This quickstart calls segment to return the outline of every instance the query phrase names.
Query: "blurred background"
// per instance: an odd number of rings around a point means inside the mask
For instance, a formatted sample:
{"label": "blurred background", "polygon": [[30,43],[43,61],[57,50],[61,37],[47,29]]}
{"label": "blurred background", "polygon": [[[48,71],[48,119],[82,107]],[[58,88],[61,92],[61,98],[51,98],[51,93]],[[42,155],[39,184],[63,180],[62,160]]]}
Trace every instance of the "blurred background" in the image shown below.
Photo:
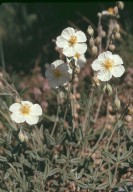
{"label": "blurred background", "polygon": [[[76,27],[76,26],[82,30],[86,33],[87,28],[89,24],[91,24],[96,27],[98,20],[97,13],[115,5],[115,2],[99,2],[95,3],[91,2],[75,3],[77,2],[67,3],[63,3],[4,3],[0,5],[0,55],[1,57],[0,62],[0,66],[2,66],[2,60],[6,61],[5,62],[5,66],[7,71],[17,73],[15,72],[23,71],[27,72],[34,67],[35,63],[39,60],[39,64],[43,67],[45,63],[49,63],[53,61],[58,58],[58,54],[55,50],[55,44],[52,40],[59,36],[61,32],[64,28],[69,26]],[[122,27],[126,32],[133,33],[133,2],[125,2],[125,6],[124,10],[120,12],[121,18],[120,17]]]}

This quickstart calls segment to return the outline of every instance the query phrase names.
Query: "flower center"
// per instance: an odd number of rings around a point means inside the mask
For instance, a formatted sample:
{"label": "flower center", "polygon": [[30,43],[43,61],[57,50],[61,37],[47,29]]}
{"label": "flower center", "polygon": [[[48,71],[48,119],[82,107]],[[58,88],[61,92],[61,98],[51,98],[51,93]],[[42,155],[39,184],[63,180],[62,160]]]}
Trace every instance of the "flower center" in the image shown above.
{"label": "flower center", "polygon": [[114,9],[110,7],[110,8],[107,9],[107,10],[110,14],[114,14]]}
{"label": "flower center", "polygon": [[108,60],[105,60],[104,64],[103,64],[106,70],[110,70],[112,67],[114,63],[113,62],[111,59],[106,59]]}
{"label": "flower center", "polygon": [[30,111],[30,106],[27,104],[26,104],[22,105],[22,107],[18,110],[22,113],[21,114],[25,115],[29,115],[29,114],[31,110]]}
{"label": "flower center", "polygon": [[75,36],[71,36],[71,37],[68,42],[69,42],[70,46],[74,46],[72,45],[76,44],[77,40],[77,37]]}
{"label": "flower center", "polygon": [[77,57],[75,58],[79,59],[80,55],[79,53],[76,53],[74,57]]}
{"label": "flower center", "polygon": [[53,73],[56,78],[60,78],[62,76],[62,72],[58,69],[54,69],[53,72]]}

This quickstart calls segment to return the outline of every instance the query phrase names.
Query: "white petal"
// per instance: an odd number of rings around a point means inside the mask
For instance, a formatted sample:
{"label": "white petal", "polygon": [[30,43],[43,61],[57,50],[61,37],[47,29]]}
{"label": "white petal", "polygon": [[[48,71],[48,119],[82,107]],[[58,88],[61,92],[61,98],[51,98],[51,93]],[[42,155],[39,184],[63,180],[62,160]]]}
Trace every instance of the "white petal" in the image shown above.
{"label": "white petal", "polygon": [[19,113],[17,112],[15,112],[11,114],[11,119],[17,123],[23,123],[25,120],[24,116],[23,116]]}
{"label": "white petal", "polygon": [[75,32],[75,30],[73,28],[69,27],[65,29],[64,29],[61,34],[61,36],[62,36],[67,40],[69,40],[71,36],[73,36]]}
{"label": "white petal", "polygon": [[119,55],[115,54],[115,56],[114,54],[112,58],[113,60],[115,65],[122,64],[123,64],[123,60],[122,59]]}
{"label": "white petal", "polygon": [[114,66],[111,70],[111,72],[114,77],[118,77],[122,76],[125,71],[125,69],[123,65],[118,65]]}
{"label": "white petal", "polygon": [[59,59],[59,60],[54,61],[51,65],[51,68],[55,68],[61,65],[62,64],[64,64],[64,61]]}
{"label": "white petal", "polygon": [[9,109],[9,111],[14,112],[18,111],[20,109],[21,105],[20,103],[15,103],[11,105]]}
{"label": "white petal", "polygon": [[87,44],[85,43],[80,43],[82,44],[78,43],[74,46],[74,47],[77,53],[78,52],[80,54],[82,54],[86,52],[87,48]]}
{"label": "white petal", "polygon": [[98,71],[102,68],[102,64],[101,60],[97,59],[95,60],[94,60],[91,66],[92,66],[92,68],[94,71]]}
{"label": "white petal", "polygon": [[65,48],[64,46],[63,53],[64,55],[68,57],[70,57],[74,56],[76,52],[74,48],[75,47],[66,46]]}
{"label": "white petal", "polygon": [[59,36],[58,38],[57,36],[56,45],[61,48],[62,48],[68,44],[68,42],[63,36]]}
{"label": "white petal", "polygon": [[72,73],[72,71],[68,64],[64,63],[60,64],[57,68],[58,69],[63,73],[61,74],[67,74],[69,70],[70,73]]}
{"label": "white petal", "polygon": [[30,114],[33,115],[38,116],[42,115],[42,109],[40,105],[39,104],[35,104],[31,107],[31,111]]}
{"label": "white petal", "polygon": [[25,116],[25,118],[26,122],[30,125],[37,124],[37,123],[39,119],[39,117],[38,116],[28,115],[30,116]]}
{"label": "white petal", "polygon": [[27,101],[21,101],[21,104],[24,105],[26,104],[30,106],[34,106],[33,105],[31,102]]}
{"label": "white petal", "polygon": [[112,59],[112,53],[110,51],[106,51],[106,52],[101,53],[98,57],[99,60],[103,62],[104,61],[106,60],[104,59],[110,58],[108,59]]}
{"label": "white petal", "polygon": [[111,79],[112,75],[110,71],[109,71],[102,70],[98,72],[97,77],[99,79],[102,81],[107,81]]}
{"label": "white petal", "polygon": [[75,35],[77,38],[77,42],[81,43],[82,42],[86,42],[87,40],[86,35],[81,31],[77,31],[75,34]]}
{"label": "white petal", "polygon": [[85,64],[86,63],[82,60],[81,59],[77,60],[77,65],[81,68],[83,68]]}
{"label": "white petal", "polygon": [[58,88],[59,87],[59,83],[56,83],[58,82],[54,79],[49,79],[48,82],[50,87],[53,88]]}

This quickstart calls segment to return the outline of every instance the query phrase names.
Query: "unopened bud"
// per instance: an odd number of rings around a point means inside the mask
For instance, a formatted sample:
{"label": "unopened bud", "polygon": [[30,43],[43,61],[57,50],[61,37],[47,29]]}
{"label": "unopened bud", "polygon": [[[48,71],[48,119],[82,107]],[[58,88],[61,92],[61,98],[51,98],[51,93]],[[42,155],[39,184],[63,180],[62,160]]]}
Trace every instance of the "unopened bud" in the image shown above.
{"label": "unopened bud", "polygon": [[17,103],[21,103],[21,101],[17,96],[15,99],[16,104]]}
{"label": "unopened bud", "polygon": [[101,33],[102,37],[105,37],[106,36],[106,32],[102,30]]}
{"label": "unopened bud", "polygon": [[99,18],[103,15],[99,12],[97,15]]}
{"label": "unopened bud", "polygon": [[75,120],[76,119],[78,119],[78,114],[76,112],[74,115]]}
{"label": "unopened bud", "polygon": [[133,106],[128,108],[128,113],[131,115],[133,115]]}
{"label": "unopened bud", "polygon": [[121,104],[120,101],[116,95],[115,97],[115,101],[114,102],[116,109],[120,109]]}
{"label": "unopened bud", "polygon": [[124,3],[122,1],[118,1],[117,4],[119,9],[122,10],[124,9]]}
{"label": "unopened bud", "polygon": [[3,73],[0,72],[0,78],[3,78]]}
{"label": "unopened bud", "polygon": [[20,141],[23,142],[24,142],[25,138],[25,136],[22,130],[22,128],[21,128],[18,135]]}
{"label": "unopened bud", "polygon": [[115,45],[113,44],[109,44],[109,49],[112,51],[116,50],[115,49]]}
{"label": "unopened bud", "polygon": [[112,88],[110,84],[108,83],[104,86],[103,91],[106,92],[110,95],[112,94]]}
{"label": "unopened bud", "polygon": [[94,32],[94,29],[89,25],[87,29],[87,33],[91,36],[93,36]]}
{"label": "unopened bud", "polygon": [[74,78],[74,83],[78,83],[79,81],[79,79],[76,75]]}
{"label": "unopened bud", "polygon": [[94,55],[96,55],[98,51],[97,47],[95,46],[93,46],[91,50]]}
{"label": "unopened bud", "polygon": [[131,115],[127,115],[125,118],[125,120],[129,123],[133,120]]}
{"label": "unopened bud", "polygon": [[95,44],[98,45],[101,43],[101,38],[99,37],[98,36],[95,40]]}
{"label": "unopened bud", "polygon": [[94,39],[91,37],[89,40],[89,44],[92,48],[94,45]]}
{"label": "unopened bud", "polygon": [[117,15],[118,13],[118,7],[116,5],[113,10],[114,14]]}
{"label": "unopened bud", "polygon": [[80,67],[76,66],[75,70],[75,74],[79,74],[80,72]]}
{"label": "unopened bud", "polygon": [[98,76],[94,76],[92,79],[92,82],[93,86],[97,85],[95,86],[100,86],[100,82],[98,78],[96,77]]}
{"label": "unopened bud", "polygon": [[64,99],[65,96],[63,91],[60,91],[59,94],[59,99]]}
{"label": "unopened bud", "polygon": [[121,36],[119,32],[116,32],[115,34],[115,38],[118,39],[120,39]]}
{"label": "unopened bud", "polygon": [[70,97],[71,100],[75,100],[76,98],[74,94],[71,94]]}
{"label": "unopened bud", "polygon": [[72,58],[69,63],[69,65],[71,69],[75,69],[76,65],[75,63],[76,63],[75,59]]}
{"label": "unopened bud", "polygon": [[112,40],[116,39],[115,38],[114,34],[112,34],[111,37]]}
{"label": "unopened bud", "polygon": [[76,107],[76,109],[80,109],[80,106],[77,102]]}
{"label": "unopened bud", "polygon": [[114,27],[114,28],[116,31],[120,31],[120,26],[117,22]]}
{"label": "unopened bud", "polygon": [[108,107],[109,112],[112,112],[113,110],[113,108],[110,104]]}
{"label": "unopened bud", "polygon": [[81,96],[79,93],[76,93],[76,97],[78,100]]}

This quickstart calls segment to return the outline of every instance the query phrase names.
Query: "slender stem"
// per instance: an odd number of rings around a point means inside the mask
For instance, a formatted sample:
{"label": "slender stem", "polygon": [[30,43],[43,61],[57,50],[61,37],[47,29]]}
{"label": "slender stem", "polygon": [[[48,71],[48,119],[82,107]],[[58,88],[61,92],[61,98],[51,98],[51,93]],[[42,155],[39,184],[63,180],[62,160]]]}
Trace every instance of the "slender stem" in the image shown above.
{"label": "slender stem", "polygon": [[100,111],[101,106],[103,99],[104,92],[100,97],[100,98],[97,110],[94,120],[94,122],[96,122]]}
{"label": "slender stem", "polygon": [[0,39],[0,49],[1,61],[3,69],[6,70],[5,63],[5,61],[3,48],[2,36]]}
{"label": "slender stem", "polygon": [[[53,136],[55,129],[57,125],[59,112],[60,110],[60,106],[58,102],[58,105],[57,110],[56,117],[53,128],[51,134],[51,136]],[[58,100],[58,94],[57,96],[57,102]],[[59,91],[60,91],[60,90],[59,89]],[[58,91],[58,93],[59,93],[59,92]]]}

